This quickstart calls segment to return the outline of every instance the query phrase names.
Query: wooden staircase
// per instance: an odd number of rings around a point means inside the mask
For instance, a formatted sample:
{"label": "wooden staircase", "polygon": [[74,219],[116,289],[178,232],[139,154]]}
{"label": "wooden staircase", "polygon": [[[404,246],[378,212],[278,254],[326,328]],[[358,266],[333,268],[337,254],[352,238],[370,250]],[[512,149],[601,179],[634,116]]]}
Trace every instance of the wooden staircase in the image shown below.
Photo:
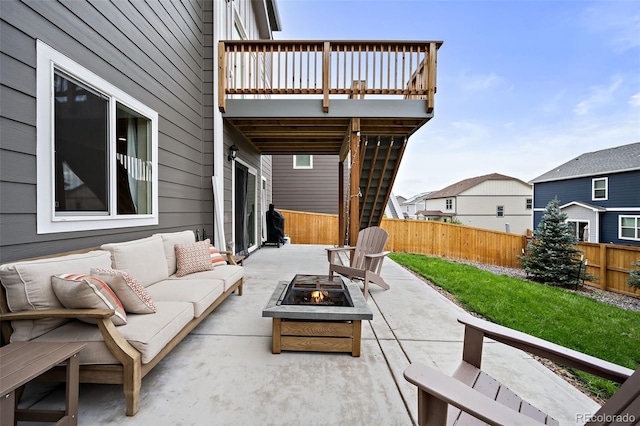
{"label": "wooden staircase", "polygon": [[361,157],[360,182],[359,186],[361,195],[359,209],[359,224],[360,229],[372,226],[379,226],[382,220],[386,205],[390,197],[391,191],[406,145],[407,138],[395,136],[366,136],[361,139]]}

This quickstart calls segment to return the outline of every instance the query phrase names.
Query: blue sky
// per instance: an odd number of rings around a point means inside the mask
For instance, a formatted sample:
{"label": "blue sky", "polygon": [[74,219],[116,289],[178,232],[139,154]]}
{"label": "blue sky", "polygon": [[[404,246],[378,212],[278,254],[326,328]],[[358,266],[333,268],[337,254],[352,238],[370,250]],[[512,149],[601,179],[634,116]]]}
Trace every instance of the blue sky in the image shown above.
{"label": "blue sky", "polygon": [[283,31],[274,34],[276,39],[373,40],[443,40],[444,44],[439,51],[435,117],[411,137],[394,186],[395,194],[407,197],[423,191],[437,190],[463,179],[496,172],[528,181],[583,153],[640,141],[640,1],[486,1],[482,0],[456,1],[392,1],[279,0],[278,5]]}

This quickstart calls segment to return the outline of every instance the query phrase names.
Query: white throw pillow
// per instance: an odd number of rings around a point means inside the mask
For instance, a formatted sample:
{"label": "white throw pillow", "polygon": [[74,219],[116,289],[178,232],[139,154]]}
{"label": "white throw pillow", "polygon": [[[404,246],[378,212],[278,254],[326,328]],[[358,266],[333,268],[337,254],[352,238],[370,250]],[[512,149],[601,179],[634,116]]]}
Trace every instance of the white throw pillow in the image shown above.
{"label": "white throw pillow", "polygon": [[130,242],[103,244],[101,249],[110,251],[112,255],[112,268],[125,271],[133,276],[145,287],[168,278],[168,268],[164,250],[163,240],[159,235],[131,241]]}
{"label": "white throw pillow", "polygon": [[[59,309],[63,307],[53,291],[50,276],[73,271],[77,273],[89,274],[92,267],[111,267],[111,256],[109,252],[96,250],[85,253],[60,256],[35,260],[11,263],[0,266],[0,279],[6,291],[7,303],[11,312],[15,312],[46,309]],[[52,330],[69,321],[69,319],[52,319],[12,321],[13,333],[10,341],[25,341],[33,339]]]}
{"label": "white throw pillow", "polygon": [[195,235],[193,231],[188,230],[179,232],[154,234],[154,236],[160,236],[163,241],[164,250],[168,268],[168,275],[170,276],[176,273],[177,267],[175,251],[175,244],[187,244],[195,242]]}

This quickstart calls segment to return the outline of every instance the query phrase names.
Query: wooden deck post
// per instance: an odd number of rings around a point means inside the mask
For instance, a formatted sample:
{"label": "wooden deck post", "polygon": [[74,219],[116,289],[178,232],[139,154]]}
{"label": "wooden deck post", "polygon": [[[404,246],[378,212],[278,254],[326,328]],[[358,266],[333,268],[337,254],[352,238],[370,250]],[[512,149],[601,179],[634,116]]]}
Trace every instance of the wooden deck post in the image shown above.
{"label": "wooden deck post", "polygon": [[432,42],[429,43],[428,56],[428,64],[426,73],[428,81],[427,92],[427,113],[433,113],[435,103],[436,83],[437,52],[436,43]]}
{"label": "wooden deck post", "polygon": [[349,245],[356,245],[360,224],[359,218],[360,198],[360,190],[359,186],[360,178],[360,162],[361,162],[359,145],[360,143],[360,118],[352,118],[351,123],[351,132],[350,147],[351,159],[350,182],[350,196],[349,205],[350,209],[349,216],[350,220],[349,225]]}
{"label": "wooden deck post", "polygon": [[322,79],[323,101],[323,112],[327,113],[329,110],[329,101],[330,79],[330,69],[331,49],[330,42],[324,42],[324,47],[322,59]]}

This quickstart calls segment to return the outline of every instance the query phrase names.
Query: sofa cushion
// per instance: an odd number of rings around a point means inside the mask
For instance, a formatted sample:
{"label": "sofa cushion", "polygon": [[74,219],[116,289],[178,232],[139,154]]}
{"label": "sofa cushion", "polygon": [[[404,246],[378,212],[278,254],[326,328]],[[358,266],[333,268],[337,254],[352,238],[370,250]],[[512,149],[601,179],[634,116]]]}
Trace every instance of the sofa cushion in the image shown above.
{"label": "sofa cushion", "polygon": [[204,279],[191,279],[171,280],[164,280],[146,288],[155,301],[165,301],[188,302],[193,304],[195,317],[199,317],[224,291],[224,284],[222,280]]}
{"label": "sofa cushion", "polygon": [[179,232],[154,234],[154,236],[159,236],[162,238],[164,247],[165,257],[167,261],[168,269],[168,276],[175,274],[177,269],[175,249],[175,244],[186,244],[195,242],[195,235],[192,231],[188,230]]}
{"label": "sofa cushion", "polygon": [[108,268],[91,268],[91,275],[99,278],[105,282],[113,291],[122,303],[126,312],[142,314],[147,314],[156,312],[156,308],[151,297],[143,286],[140,285],[138,281],[125,271],[116,270]]}
{"label": "sofa cushion", "polygon": [[[0,266],[0,280],[6,291],[8,307],[13,312],[44,309],[59,309],[64,307],[57,298],[51,285],[51,276],[71,272],[81,274],[89,274],[92,267],[111,267],[111,257],[109,252],[97,250],[85,253],[68,255],[36,260],[17,262]],[[68,319],[45,319],[37,320],[12,321],[12,326],[14,331],[11,337],[11,341],[27,341],[43,334],[65,323]]]}
{"label": "sofa cushion", "polygon": [[[110,318],[116,326],[127,324],[126,314],[122,303],[110,287],[101,279],[93,276],[81,274],[61,274],[51,278],[54,292],[59,300],[66,308],[73,309],[111,309],[115,310],[115,314]],[[86,318],[81,321],[95,324],[97,320],[90,318]]]}
{"label": "sofa cushion", "polygon": [[226,256],[221,253],[219,249],[218,249],[212,245],[210,245],[210,256],[211,262],[214,267],[225,265],[228,263],[227,260]]}
{"label": "sofa cushion", "polygon": [[215,267],[213,271],[206,271],[194,273],[184,277],[179,277],[176,275],[171,275],[170,280],[187,280],[196,279],[219,280],[224,281],[224,291],[226,291],[244,277],[244,267],[237,265],[223,265]]}
{"label": "sofa cushion", "polygon": [[204,241],[186,244],[177,244],[175,247],[177,267],[176,275],[180,277],[201,271],[212,270],[213,266],[211,262],[209,251],[210,242],[208,239]]}
{"label": "sofa cushion", "polygon": [[[153,315],[146,315],[132,314],[128,315],[128,323],[117,328],[118,332],[137,350],[141,353],[141,360],[144,365],[149,362],[194,318],[192,303],[176,302],[156,302],[157,312]],[[119,364],[118,360],[113,356],[107,347],[97,326],[74,320],[63,325],[39,337],[34,341],[47,342],[80,342],[88,344],[79,354],[81,364]]]}
{"label": "sofa cushion", "polygon": [[168,271],[167,262],[164,251],[163,239],[159,235],[146,238],[120,243],[115,243],[105,244],[100,247],[111,252],[112,258],[112,268],[126,271],[134,277],[145,287],[162,280],[168,278]]}

